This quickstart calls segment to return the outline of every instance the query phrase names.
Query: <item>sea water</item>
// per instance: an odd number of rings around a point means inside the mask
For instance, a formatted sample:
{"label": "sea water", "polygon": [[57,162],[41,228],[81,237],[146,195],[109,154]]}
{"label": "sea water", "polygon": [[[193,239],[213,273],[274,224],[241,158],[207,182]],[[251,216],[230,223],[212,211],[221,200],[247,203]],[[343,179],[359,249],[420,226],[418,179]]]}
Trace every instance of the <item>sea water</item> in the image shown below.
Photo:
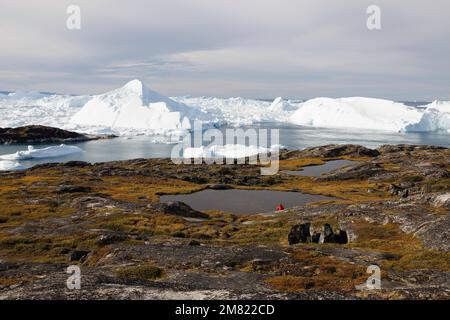
{"label": "sea water", "polygon": [[[302,149],[308,147],[332,144],[357,144],[372,148],[385,144],[407,144],[432,145],[450,147],[450,134],[445,132],[405,133],[348,129],[315,128],[273,123],[264,123],[258,125],[254,125],[250,128],[257,128],[278,129],[280,136],[279,144],[289,149]],[[132,137],[121,137],[109,139],[74,143],[70,143],[79,147],[85,152],[65,156],[45,159],[35,159],[20,161],[23,166],[30,167],[37,164],[51,162],[84,161],[92,163],[141,158],[165,158],[170,157],[172,149],[176,144],[177,140],[170,142],[161,137],[136,136]],[[28,145],[0,145],[0,155],[9,154],[28,149]],[[35,144],[34,148],[43,148],[53,145],[59,144]],[[221,131],[227,128],[222,126]],[[246,130],[250,127],[242,127]],[[206,140],[205,145],[209,144]]]}

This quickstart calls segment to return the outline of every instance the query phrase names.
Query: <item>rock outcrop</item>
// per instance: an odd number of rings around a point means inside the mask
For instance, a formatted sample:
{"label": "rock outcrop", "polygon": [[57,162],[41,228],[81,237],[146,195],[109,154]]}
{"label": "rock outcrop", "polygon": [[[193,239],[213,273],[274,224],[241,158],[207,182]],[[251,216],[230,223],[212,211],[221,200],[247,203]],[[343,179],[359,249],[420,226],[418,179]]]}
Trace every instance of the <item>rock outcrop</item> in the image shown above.
{"label": "rock outcrop", "polygon": [[334,233],[332,227],[328,223],[324,225],[321,233],[315,232],[311,236],[311,223],[304,223],[302,224],[294,225],[291,229],[288,235],[288,241],[290,245],[301,243],[331,243],[344,244],[348,243],[348,236],[346,231],[340,230],[336,233]]}
{"label": "rock outcrop", "polygon": [[288,237],[289,246],[294,244],[311,242],[310,225],[310,223],[306,223],[302,224],[299,224],[292,227]]}
{"label": "rock outcrop", "polygon": [[333,145],[328,145],[316,147],[312,147],[299,151],[291,151],[284,154],[285,158],[300,157],[311,157],[330,158],[346,156],[359,157],[375,157],[379,155],[379,151],[371,149],[361,146],[348,144],[344,145],[340,145],[332,144]]}
{"label": "rock outcrop", "polygon": [[374,176],[382,174],[384,171],[380,165],[372,163],[359,163],[357,164],[343,167],[332,172],[327,174],[325,174],[315,179],[321,181],[328,181],[353,180],[360,180],[367,179]]}
{"label": "rock outcrop", "polygon": [[[90,135],[86,135],[78,133],[57,128],[38,125],[29,125],[31,126],[26,126],[14,128],[0,128],[0,144],[30,143],[53,143],[76,142],[100,139],[105,137]],[[111,135],[106,137],[112,137]]]}
{"label": "rock outcrop", "polygon": [[174,215],[183,217],[192,218],[208,219],[209,217],[208,215],[199,211],[193,209],[189,206],[183,202],[176,201],[172,202],[164,203],[159,203],[151,207],[166,214]]}

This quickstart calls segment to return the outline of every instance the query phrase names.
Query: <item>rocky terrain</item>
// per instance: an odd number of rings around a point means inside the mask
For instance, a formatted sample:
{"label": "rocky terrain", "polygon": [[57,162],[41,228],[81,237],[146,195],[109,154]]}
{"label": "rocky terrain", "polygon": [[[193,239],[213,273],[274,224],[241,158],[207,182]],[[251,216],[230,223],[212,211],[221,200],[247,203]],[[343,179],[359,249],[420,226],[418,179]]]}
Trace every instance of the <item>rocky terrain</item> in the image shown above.
{"label": "rocky terrain", "polygon": [[87,135],[51,127],[36,125],[13,128],[0,128],[0,144],[36,143],[55,143],[76,142],[94,140],[105,138],[110,138],[113,136],[103,136]]}
{"label": "rocky terrain", "polygon": [[[450,149],[426,146],[383,146],[375,150],[353,145],[331,145],[298,151],[283,151],[280,156],[280,173],[275,176],[261,176],[259,167],[251,165],[176,165],[167,159],[140,159],[91,165],[81,162],[39,165],[25,171],[0,173],[0,299],[251,299],[450,299],[450,293]],[[323,201],[278,212],[266,212],[255,215],[238,215],[217,211],[199,212],[182,203],[159,204],[159,195],[193,192],[207,189],[257,189],[304,192],[335,197],[335,201]],[[319,165],[334,159],[356,160],[353,164],[318,177],[286,174],[287,170],[297,170],[310,165]],[[368,265],[378,265],[381,270],[381,290],[361,290],[354,287],[366,283]],[[68,265],[80,265],[82,275],[81,290],[69,290],[66,286]]]}

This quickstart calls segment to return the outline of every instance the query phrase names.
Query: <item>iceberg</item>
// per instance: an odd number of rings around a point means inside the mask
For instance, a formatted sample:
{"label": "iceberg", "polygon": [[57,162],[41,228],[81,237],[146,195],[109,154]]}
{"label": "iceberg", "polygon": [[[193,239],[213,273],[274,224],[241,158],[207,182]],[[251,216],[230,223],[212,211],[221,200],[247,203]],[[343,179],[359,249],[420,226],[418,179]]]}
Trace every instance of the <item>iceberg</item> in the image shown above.
{"label": "iceberg", "polygon": [[30,125],[42,125],[56,127],[69,130],[74,128],[70,128],[69,121],[71,117],[92,97],[88,96],[54,95],[37,94],[32,92],[20,92],[1,96],[0,94],[0,108],[1,112],[0,123],[0,127],[16,127]]}
{"label": "iceberg", "polygon": [[421,118],[417,123],[413,123],[409,124],[405,127],[405,131],[419,132],[438,131],[446,131],[450,132],[450,102],[438,101],[434,101],[432,104],[426,105]]}
{"label": "iceberg", "polygon": [[0,160],[0,171],[7,171],[18,170],[22,170],[26,168],[20,164],[20,163],[16,161]]}
{"label": "iceberg", "polygon": [[206,97],[174,97],[173,99],[190,107],[199,111],[197,115],[197,119],[201,120],[205,123],[220,125],[230,125],[235,127],[249,125],[266,122],[287,122],[291,114],[299,107],[299,103],[290,101],[286,101],[280,98],[275,99],[273,102],[253,99],[247,99],[239,97],[228,98]]}
{"label": "iceberg", "polygon": [[238,144],[227,144],[223,146],[218,145],[206,146],[208,147],[203,146],[195,148],[187,148],[184,150],[183,157],[186,158],[217,158],[238,159],[242,158],[255,156],[259,154],[266,154],[270,152],[276,152],[283,147],[279,145],[273,145],[269,148],[262,147],[253,145],[249,146]]}
{"label": "iceberg", "polygon": [[0,127],[16,127],[35,124],[44,125],[89,134],[110,134],[130,136],[141,135],[153,135],[168,136],[182,133],[193,128],[193,121],[200,120],[208,127],[227,125],[238,127],[249,126],[260,123],[282,123],[306,126],[334,128],[353,128],[365,130],[380,130],[396,132],[411,132],[450,131],[450,102],[437,101],[425,106],[414,107],[388,100],[358,97],[334,99],[330,98],[317,98],[306,101],[288,100],[279,97],[271,101],[237,97],[229,98],[205,97],[167,97],[149,89],[140,80],[132,80],[122,87],[103,94],[93,96],[85,95],[80,96],[52,94],[33,92],[20,92],[0,94]]}
{"label": "iceberg", "polygon": [[43,98],[48,96],[51,94],[47,94],[35,91],[18,91],[10,93],[7,96],[7,98],[11,100],[28,99],[35,100]]}
{"label": "iceberg", "polygon": [[121,88],[100,95],[94,96],[91,100],[87,102],[81,110],[73,116],[70,122],[77,125],[92,126],[112,128],[126,128],[144,130],[151,133],[161,133],[175,131],[190,130],[191,124],[189,117],[193,115],[195,111],[188,107],[149,89],[140,80],[134,80],[129,82]]}
{"label": "iceberg", "polygon": [[53,146],[45,148],[40,149],[36,149],[32,146],[28,146],[28,150],[24,151],[17,151],[16,153],[4,155],[0,155],[0,160],[12,161],[23,160],[37,159],[48,158],[60,157],[82,152],[83,150],[76,146],[69,146],[62,144],[58,146]]}
{"label": "iceberg", "polygon": [[318,98],[306,101],[292,116],[290,120],[293,124],[309,126],[333,128],[350,128],[380,130],[393,131],[403,131],[408,124],[420,122],[423,112],[417,108],[407,106],[403,104],[387,100],[357,97],[349,98],[334,99],[328,98]]}

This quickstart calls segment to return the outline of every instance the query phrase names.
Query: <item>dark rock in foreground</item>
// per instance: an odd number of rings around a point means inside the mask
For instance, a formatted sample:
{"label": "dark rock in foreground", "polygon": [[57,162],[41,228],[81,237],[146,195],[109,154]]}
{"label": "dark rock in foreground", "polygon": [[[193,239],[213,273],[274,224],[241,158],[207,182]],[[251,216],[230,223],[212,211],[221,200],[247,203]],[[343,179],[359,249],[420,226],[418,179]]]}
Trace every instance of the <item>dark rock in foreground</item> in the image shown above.
{"label": "dark rock in foreground", "polygon": [[95,140],[103,138],[110,138],[113,136],[101,137],[102,136],[86,135],[57,128],[38,125],[29,125],[31,126],[26,126],[14,128],[0,128],[0,143],[4,144],[27,143],[50,143],[73,142]]}
{"label": "dark rock in foreground", "polygon": [[77,261],[81,261],[85,259],[90,252],[91,251],[81,250],[75,250],[71,252],[70,252],[68,257],[70,262]]}
{"label": "dark rock in foreground", "polygon": [[293,226],[288,236],[288,239],[289,245],[300,243],[304,243],[311,242],[310,225],[310,223],[303,223],[305,224],[301,224]]}
{"label": "dark rock in foreground", "polygon": [[189,218],[193,218],[208,219],[209,217],[208,215],[199,211],[193,209],[189,206],[183,202],[175,201],[176,202],[160,203],[152,206],[156,209],[163,212],[163,213],[168,214],[180,216]]}
{"label": "dark rock in foreground", "polygon": [[331,243],[344,244],[348,243],[348,236],[346,231],[340,230],[336,233],[333,232],[331,225],[327,223],[323,227],[322,233],[315,232],[311,237],[311,223],[304,223],[302,224],[294,225],[291,229],[288,235],[288,241],[290,245],[301,243]]}
{"label": "dark rock in foreground", "polygon": [[91,188],[82,186],[71,185],[67,185],[65,184],[59,186],[56,191],[58,193],[82,193],[91,192]]}
{"label": "dark rock in foreground", "polygon": [[326,224],[323,227],[323,231],[320,238],[319,242],[322,243],[333,243],[344,244],[348,243],[348,237],[346,232],[342,230],[339,230],[338,233],[334,233],[331,226],[332,225]]}

